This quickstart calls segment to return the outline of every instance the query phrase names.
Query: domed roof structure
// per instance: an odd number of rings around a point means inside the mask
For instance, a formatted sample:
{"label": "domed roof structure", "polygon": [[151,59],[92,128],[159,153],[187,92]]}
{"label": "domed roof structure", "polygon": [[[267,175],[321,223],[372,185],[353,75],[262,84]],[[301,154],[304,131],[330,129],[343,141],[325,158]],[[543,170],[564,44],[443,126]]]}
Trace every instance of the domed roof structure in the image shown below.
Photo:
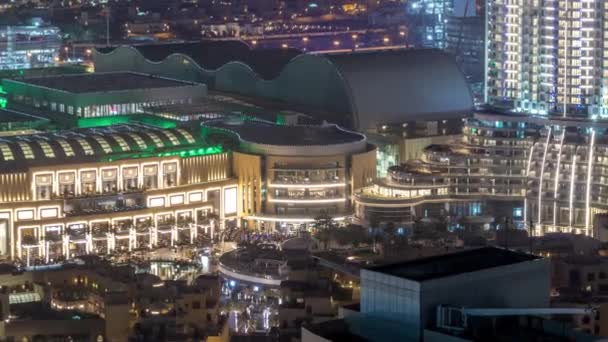
{"label": "domed roof structure", "polygon": [[94,57],[96,71],[132,71],[203,83],[210,89],[259,99],[275,101],[311,114],[325,120],[358,129],[372,129],[384,124],[395,124],[418,119],[421,115],[432,120],[459,117],[473,111],[473,98],[464,76],[451,56],[439,50],[427,49],[409,49],[367,52],[354,52],[326,55],[302,53],[294,49],[251,49],[243,42],[228,41],[135,46],[131,47],[105,48],[95,52]]}

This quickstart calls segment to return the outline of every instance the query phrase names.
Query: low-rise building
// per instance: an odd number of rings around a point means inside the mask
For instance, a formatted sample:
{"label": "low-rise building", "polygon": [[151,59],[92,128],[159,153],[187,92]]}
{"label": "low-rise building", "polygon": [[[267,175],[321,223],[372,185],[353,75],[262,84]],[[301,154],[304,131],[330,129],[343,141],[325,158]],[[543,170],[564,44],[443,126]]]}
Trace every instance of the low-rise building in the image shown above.
{"label": "low-rise building", "polygon": [[[391,339],[419,341],[426,340],[433,340],[437,326],[441,325],[440,316],[437,311],[440,306],[482,308],[548,308],[550,287],[549,266],[548,260],[534,256],[496,248],[479,248],[393,264],[378,266],[361,270],[361,302],[359,310],[340,310],[345,318],[302,328],[302,341],[341,341],[346,335],[353,340],[385,341]],[[440,333],[445,340],[450,336]]]}

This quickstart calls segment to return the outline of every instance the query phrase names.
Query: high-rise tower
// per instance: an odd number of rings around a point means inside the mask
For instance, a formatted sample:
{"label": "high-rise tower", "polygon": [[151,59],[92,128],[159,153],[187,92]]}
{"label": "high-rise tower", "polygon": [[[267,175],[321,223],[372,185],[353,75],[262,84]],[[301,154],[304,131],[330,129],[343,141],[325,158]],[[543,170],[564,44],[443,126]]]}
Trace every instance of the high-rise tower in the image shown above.
{"label": "high-rise tower", "polygon": [[559,114],[566,116],[608,117],[608,95],[605,90],[605,72],[608,76],[608,31],[604,30],[608,23],[608,3],[602,0],[535,0],[531,1],[511,0],[495,0],[487,2],[487,76],[486,101],[494,105],[504,105],[518,111],[536,114]]}

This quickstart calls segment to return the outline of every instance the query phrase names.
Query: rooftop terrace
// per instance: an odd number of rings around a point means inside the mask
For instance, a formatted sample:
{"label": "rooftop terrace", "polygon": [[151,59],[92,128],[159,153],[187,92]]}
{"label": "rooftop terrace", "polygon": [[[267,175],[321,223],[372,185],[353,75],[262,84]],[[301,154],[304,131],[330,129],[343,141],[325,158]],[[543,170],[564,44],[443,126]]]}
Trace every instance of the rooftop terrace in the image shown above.
{"label": "rooftop terrace", "polygon": [[231,121],[221,121],[211,122],[207,124],[210,127],[214,127],[229,131],[238,135],[241,140],[255,143],[271,145],[292,146],[331,145],[350,143],[363,141],[367,138],[362,134],[345,130],[335,125],[313,126],[295,125],[291,126],[283,125],[278,125],[271,123],[262,121],[242,120],[233,120]]}

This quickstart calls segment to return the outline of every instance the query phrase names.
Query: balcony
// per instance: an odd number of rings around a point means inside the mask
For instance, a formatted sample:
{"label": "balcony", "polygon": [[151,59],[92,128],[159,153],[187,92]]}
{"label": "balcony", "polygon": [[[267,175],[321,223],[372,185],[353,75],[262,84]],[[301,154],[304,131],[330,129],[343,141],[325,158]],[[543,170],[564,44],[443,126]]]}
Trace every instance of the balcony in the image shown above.
{"label": "balcony", "polygon": [[103,197],[114,196],[118,195],[133,194],[142,193],[146,191],[146,188],[134,188],[130,189],[125,189],[120,191],[100,192],[93,192],[81,193],[77,194],[72,192],[68,192],[60,194],[54,194],[50,197],[53,199],[62,199],[66,200],[77,199],[97,199]]}
{"label": "balcony", "polygon": [[345,195],[334,195],[332,196],[274,196],[268,199],[268,202],[275,203],[282,203],[305,204],[311,204],[334,203],[339,203],[347,201]]}
{"label": "balcony", "polygon": [[147,208],[145,205],[134,205],[130,206],[119,207],[101,208],[88,208],[76,209],[64,212],[65,216],[68,217],[81,216],[92,215],[107,214],[123,212],[135,210],[139,210]]}

